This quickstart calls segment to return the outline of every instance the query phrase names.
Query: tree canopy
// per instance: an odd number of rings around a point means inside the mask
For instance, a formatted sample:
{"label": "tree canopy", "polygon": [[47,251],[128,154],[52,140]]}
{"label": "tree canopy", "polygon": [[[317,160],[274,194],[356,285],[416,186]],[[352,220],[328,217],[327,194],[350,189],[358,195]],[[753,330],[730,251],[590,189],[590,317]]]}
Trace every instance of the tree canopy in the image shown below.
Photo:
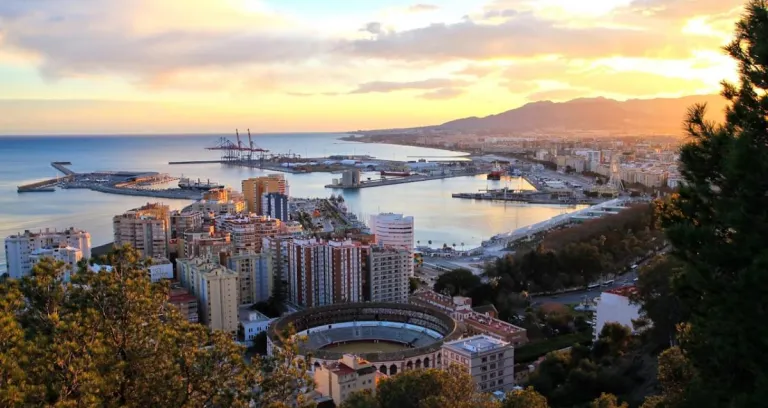
{"label": "tree canopy", "polygon": [[[46,258],[33,267],[32,275],[19,281],[7,280],[0,282],[0,407],[50,406],[61,407],[89,406],[112,407],[247,407],[253,401],[269,400],[276,403],[292,403],[297,399],[296,392],[279,393],[266,379],[280,374],[294,390],[302,384],[302,378],[292,371],[298,364],[282,365],[268,374],[266,361],[257,360],[255,366],[245,362],[243,350],[227,333],[208,330],[205,326],[189,323],[167,302],[168,286],[151,282],[144,263],[135,249],[124,247],[111,252],[106,259],[113,267],[112,272],[93,273],[85,269],[74,275],[68,284],[61,281],[65,265]],[[274,359],[284,360],[291,355],[281,350]]]}
{"label": "tree canopy", "polygon": [[702,407],[732,407],[763,406],[768,397],[768,354],[764,353],[767,339],[765,297],[768,286],[768,187],[768,9],[765,0],[752,0],[747,3],[744,16],[737,24],[733,41],[724,49],[738,63],[739,83],[723,83],[722,95],[731,103],[726,111],[724,124],[718,125],[704,121],[705,106],[694,106],[685,121],[689,140],[680,151],[680,168],[684,181],[679,193],[667,206],[663,222],[676,256],[686,264],[672,289],[690,315],[679,346],[697,374],[682,405]]}

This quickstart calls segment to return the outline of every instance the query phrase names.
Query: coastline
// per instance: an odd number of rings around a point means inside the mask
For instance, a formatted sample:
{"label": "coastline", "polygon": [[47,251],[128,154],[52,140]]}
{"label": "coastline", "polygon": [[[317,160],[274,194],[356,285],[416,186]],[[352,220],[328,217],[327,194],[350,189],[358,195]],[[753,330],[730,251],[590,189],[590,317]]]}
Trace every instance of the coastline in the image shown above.
{"label": "coastline", "polygon": [[404,141],[394,141],[390,140],[380,141],[371,139],[372,136],[367,135],[356,137],[353,135],[343,137],[336,139],[349,142],[356,142],[370,144],[380,144],[398,146],[403,146],[421,148],[425,148],[448,151],[455,153],[460,153],[463,155],[458,157],[471,157],[474,153],[453,148],[435,145],[425,145],[413,143],[409,143]]}

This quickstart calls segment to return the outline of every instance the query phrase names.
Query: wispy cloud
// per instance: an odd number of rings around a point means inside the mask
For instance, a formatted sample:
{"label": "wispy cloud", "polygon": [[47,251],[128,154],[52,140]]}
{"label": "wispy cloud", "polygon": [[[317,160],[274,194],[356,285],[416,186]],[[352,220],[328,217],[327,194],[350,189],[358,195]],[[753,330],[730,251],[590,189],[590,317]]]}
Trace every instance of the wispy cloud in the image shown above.
{"label": "wispy cloud", "polygon": [[446,79],[436,78],[432,79],[413,81],[397,82],[381,81],[377,81],[360,84],[357,89],[350,92],[352,94],[377,93],[384,93],[405,90],[423,90],[441,88],[452,88],[470,85],[467,81],[452,79]]}

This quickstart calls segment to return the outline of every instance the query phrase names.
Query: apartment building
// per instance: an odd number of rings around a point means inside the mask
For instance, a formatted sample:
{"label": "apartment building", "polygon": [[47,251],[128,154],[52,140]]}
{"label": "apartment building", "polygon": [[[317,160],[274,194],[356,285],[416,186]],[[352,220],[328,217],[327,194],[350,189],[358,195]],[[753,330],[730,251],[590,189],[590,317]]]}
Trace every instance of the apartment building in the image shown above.
{"label": "apartment building", "polygon": [[289,190],[287,182],[282,174],[272,174],[264,177],[252,178],[242,181],[242,189],[247,211],[253,213],[260,215],[264,215],[262,204],[262,198],[264,194],[271,193],[279,193],[285,195],[289,194]]}
{"label": "apartment building", "polygon": [[267,264],[267,257],[262,254],[245,254],[243,255],[234,255],[227,258],[227,267],[238,274],[239,278],[239,305],[248,305],[268,300],[272,292],[273,278]]}
{"label": "apartment building", "polygon": [[64,282],[69,282],[73,273],[77,273],[78,263],[83,257],[82,252],[80,249],[68,246],[60,246],[62,247],[50,248],[41,248],[34,251],[30,254],[29,258],[33,266],[34,265],[44,258],[50,258],[57,262],[63,262],[66,266],[62,280]]}
{"label": "apartment building", "polygon": [[199,211],[187,211],[183,212],[179,211],[173,211],[170,215],[170,238],[174,239],[182,237],[185,232],[190,231],[198,231],[202,228],[203,222],[203,213]]}
{"label": "apartment building", "polygon": [[338,303],[363,301],[363,244],[351,241],[336,241],[326,242],[313,240],[294,240],[288,243],[288,289],[289,299],[297,305],[305,307],[313,307]]}
{"label": "apartment building", "polygon": [[203,193],[202,199],[192,204],[187,208],[191,211],[199,211],[203,214],[204,219],[212,219],[221,215],[231,214],[233,215],[242,213],[247,209],[243,195],[228,188],[226,189],[213,189]]}
{"label": "apartment building", "polygon": [[[5,237],[5,247],[7,270],[10,278],[19,279],[30,274],[32,267],[37,260],[32,258],[35,253],[44,250],[51,250],[59,248],[73,248],[79,250],[81,258],[89,259],[91,255],[91,238],[88,232],[70,227],[63,230],[47,229],[34,232],[27,230],[21,233]],[[65,250],[60,256],[69,259],[70,255],[76,256]]]}
{"label": "apartment building", "polygon": [[225,231],[214,232],[212,227],[206,231],[186,232],[183,236],[183,240],[179,241],[183,249],[179,251],[180,256],[184,258],[203,258],[216,263],[220,263],[222,254],[230,254],[233,250],[230,233]]}
{"label": "apartment building", "polygon": [[288,248],[290,243],[295,238],[287,235],[280,235],[272,237],[265,237],[262,241],[262,252],[266,261],[268,272],[273,279],[273,281],[279,279],[286,281],[288,280],[289,266]]}
{"label": "apartment building", "polygon": [[235,216],[231,215],[221,216],[216,219],[216,229],[219,231],[225,231],[230,233],[233,250],[233,254],[237,255],[244,254],[253,254],[261,252],[263,238],[279,235],[282,228],[281,221],[273,218],[251,214],[247,216],[243,215],[239,215]]}
{"label": "apartment building", "polygon": [[480,392],[493,392],[497,391],[506,392],[511,391],[515,385],[514,378],[514,349],[511,344],[485,335],[479,335],[445,343],[442,348],[443,367],[448,367],[452,365],[457,365],[465,368],[472,377]]}
{"label": "apartment building", "polygon": [[368,256],[368,264],[366,270],[369,274],[367,281],[369,287],[367,299],[373,302],[384,302],[407,303],[409,294],[409,280],[410,274],[413,269],[413,258],[411,252],[405,249],[390,248],[374,246],[370,250]]}
{"label": "apartment building", "polygon": [[262,195],[262,207],[263,215],[285,222],[289,221],[290,217],[289,216],[288,205],[289,197],[285,194],[275,192],[271,192]]}
{"label": "apartment building", "polygon": [[385,213],[370,216],[370,232],[376,236],[376,245],[385,246],[405,249],[411,251],[414,249],[414,221],[413,217],[406,217],[401,214]]}
{"label": "apartment building", "polygon": [[157,203],[149,204],[142,207],[128,211],[123,214],[113,217],[114,244],[119,245],[130,244],[145,257],[168,257],[168,250],[170,219],[170,211],[168,206]]}
{"label": "apartment building", "polygon": [[177,259],[177,269],[179,273],[179,279],[183,287],[189,291],[198,301],[198,305],[200,321],[213,330],[220,330],[228,332],[235,336],[238,329],[238,307],[240,290],[238,273],[218,264],[209,262],[204,259]]}
{"label": "apartment building", "polygon": [[377,385],[379,378],[384,377],[377,370],[372,363],[353,355],[345,354],[341,359],[335,362],[324,364],[314,370],[314,378],[316,390],[323,395],[331,397],[336,405],[339,406],[345,401],[350,394],[360,391],[368,390],[375,395]]}
{"label": "apartment building", "polygon": [[170,290],[168,303],[177,309],[183,318],[184,318],[191,323],[198,323],[199,321],[197,298],[191,294],[187,289],[180,287],[172,287]]}

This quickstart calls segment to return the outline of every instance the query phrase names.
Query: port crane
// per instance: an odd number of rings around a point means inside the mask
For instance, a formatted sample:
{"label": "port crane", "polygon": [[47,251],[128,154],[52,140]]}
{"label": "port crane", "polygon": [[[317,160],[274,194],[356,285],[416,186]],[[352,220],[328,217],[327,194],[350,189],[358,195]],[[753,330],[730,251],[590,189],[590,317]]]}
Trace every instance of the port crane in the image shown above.
{"label": "port crane", "polygon": [[217,150],[222,152],[221,158],[222,162],[230,162],[228,163],[238,162],[253,163],[255,160],[254,153],[258,154],[258,158],[261,168],[266,154],[269,150],[261,148],[254,144],[249,128],[248,130],[248,145],[244,146],[239,134],[239,130],[236,128],[236,143],[225,137],[219,138],[215,145],[204,148],[207,150]]}

